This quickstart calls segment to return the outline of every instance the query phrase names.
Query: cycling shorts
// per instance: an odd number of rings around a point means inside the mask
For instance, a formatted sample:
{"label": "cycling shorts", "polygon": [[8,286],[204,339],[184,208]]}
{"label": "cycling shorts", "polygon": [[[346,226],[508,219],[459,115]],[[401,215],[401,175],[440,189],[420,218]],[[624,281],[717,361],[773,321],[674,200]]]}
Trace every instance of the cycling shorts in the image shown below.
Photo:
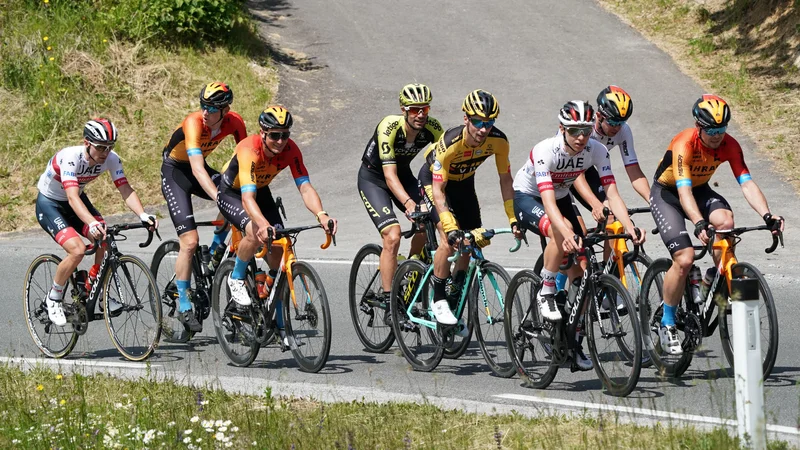
{"label": "cycling shorts", "polygon": [[[595,196],[601,202],[605,202],[607,197],[605,190],[600,179],[600,175],[595,167],[591,165],[584,173],[585,178]],[[573,184],[570,188],[570,192],[579,203],[585,208],[590,211],[593,211],[588,201],[582,198]]]}
{"label": "cycling shorts", "polygon": [[[170,216],[176,231],[179,236],[189,231],[196,230],[197,226],[194,217],[191,196],[194,195],[207,200],[212,200],[203,189],[193,174],[190,164],[172,162],[166,159],[161,165],[162,187],[162,193],[167,202]],[[218,188],[221,178],[220,173],[205,163],[205,169],[213,182]]]}
{"label": "cycling shorts", "polygon": [[[406,206],[392,194],[383,176],[379,176],[372,170],[362,165],[358,173],[358,187],[361,199],[374,224],[378,231],[382,232],[390,226],[400,226],[392,206],[393,202],[401,212],[405,212]],[[398,171],[398,178],[403,187],[413,201],[418,204],[423,200],[417,180],[410,170],[406,171]]]}
{"label": "cycling shorts", "polygon": [[[40,193],[39,193],[36,201],[35,210],[38,222],[43,229],[61,246],[68,240],[74,237],[84,236],[90,239],[89,228],[74,212],[68,201],[60,201],[51,199]],[[85,193],[81,193],[80,198],[90,213],[96,220],[105,224],[101,215],[89,200]]]}
{"label": "cycling shorts", "polygon": [[[469,177],[460,181],[451,180],[446,183],[445,190],[446,200],[450,210],[455,217],[461,230],[471,230],[476,228],[480,228],[482,223],[481,219],[480,208],[475,189],[474,181],[474,177]],[[432,185],[432,174],[424,165],[419,174],[419,186],[423,190],[424,194],[423,198],[429,210],[434,212],[431,216],[434,223],[439,223],[439,217],[438,210],[434,207]]]}
{"label": "cycling shorts", "polygon": [[[540,197],[533,196],[519,191],[515,191],[514,196],[514,205],[515,215],[519,221],[520,226],[535,233],[540,236],[548,237],[548,233],[551,227],[551,223],[545,212],[544,206]],[[566,196],[556,200],[556,204],[559,210],[564,217],[572,225],[574,233],[583,237],[583,231],[578,218],[578,212],[570,195]]]}
{"label": "cycling shorts", "polygon": [[[651,189],[651,213],[658,228],[662,240],[671,254],[683,249],[692,247],[691,239],[685,223],[687,217],[680,203],[679,195],[677,191],[663,186],[656,182]],[[706,183],[692,189],[692,194],[703,217],[707,222],[712,212],[719,209],[731,210],[729,203]]]}
{"label": "cycling shorts", "polygon": [[[222,215],[226,219],[240,231],[245,234],[246,226],[252,221],[243,206],[241,192],[227,189],[223,189],[218,192],[217,205]],[[268,187],[262,187],[256,191],[256,202],[261,212],[273,228],[282,228],[283,224],[276,204]]]}

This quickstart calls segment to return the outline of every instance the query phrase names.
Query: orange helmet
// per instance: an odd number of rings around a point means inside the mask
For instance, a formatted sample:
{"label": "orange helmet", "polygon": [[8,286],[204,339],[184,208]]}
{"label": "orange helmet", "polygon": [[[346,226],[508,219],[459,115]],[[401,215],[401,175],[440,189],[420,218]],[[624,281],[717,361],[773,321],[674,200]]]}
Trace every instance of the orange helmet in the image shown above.
{"label": "orange helmet", "polygon": [[730,109],[727,103],[721,98],[715,95],[709,94],[705,94],[695,102],[692,112],[695,120],[702,128],[715,128],[727,126],[731,117]]}

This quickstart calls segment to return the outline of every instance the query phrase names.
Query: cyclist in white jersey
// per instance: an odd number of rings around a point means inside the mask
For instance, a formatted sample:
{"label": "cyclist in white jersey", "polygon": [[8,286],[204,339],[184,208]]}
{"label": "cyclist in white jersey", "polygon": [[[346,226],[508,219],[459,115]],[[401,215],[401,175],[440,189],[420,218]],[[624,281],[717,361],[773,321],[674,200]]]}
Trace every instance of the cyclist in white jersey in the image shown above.
{"label": "cyclist in white jersey", "polygon": [[[541,236],[549,238],[544,254],[544,266],[541,272],[543,285],[536,297],[541,314],[546,320],[557,321],[562,317],[555,303],[555,276],[564,253],[575,253],[582,249],[583,231],[578,221],[569,191],[574,181],[590,167],[595,167],[598,171],[601,182],[607,193],[611,210],[617,214],[626,231],[637,237],[636,243],[644,242],[644,230],[636,231],[627,213],[627,209],[617,190],[607,149],[602,143],[590,137],[592,130],[593,109],[587,101],[571,101],[563,106],[559,113],[559,133],[555,136],[538,143],[531,151],[524,166],[516,173],[513,186],[515,191],[514,207],[516,216],[522,226]],[[579,346],[573,359],[579,370],[590,370],[593,364],[583,353]],[[570,279],[579,277],[586,266],[585,258],[579,258],[580,266],[573,266],[568,275]]]}
{"label": "cyclist in white jersey", "polygon": [[[117,129],[108,119],[92,119],[84,125],[84,145],[64,148],[51,158],[44,173],[40,177],[38,184],[39,193],[36,202],[36,213],[39,224],[68,254],[59,264],[46,302],[49,318],[56,326],[65,326],[66,320],[62,306],[65,284],[84,257],[85,247],[81,235],[94,240],[99,240],[105,237],[105,223],[101,215],[92,204],[84,192],[85,186],[107,171],[129,208],[140,217],[141,221],[152,228],[157,228],[158,223],[155,217],[146,213],[136,193],[128,183],[119,156],[113,150],[117,137]],[[95,253],[95,264],[91,270],[96,274],[103,256],[103,251]],[[112,310],[121,308],[122,304],[116,303],[109,306]]]}

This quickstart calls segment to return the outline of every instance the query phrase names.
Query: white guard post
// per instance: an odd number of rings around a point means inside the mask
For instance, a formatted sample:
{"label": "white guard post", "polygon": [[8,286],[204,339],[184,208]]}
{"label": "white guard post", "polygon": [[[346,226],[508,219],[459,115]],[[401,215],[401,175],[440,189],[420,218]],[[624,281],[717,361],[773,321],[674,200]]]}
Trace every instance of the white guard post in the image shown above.
{"label": "white guard post", "polygon": [[733,330],[733,344],[738,434],[742,447],[757,450],[766,449],[766,422],[764,409],[763,374],[760,343],[761,337],[759,306],[759,281],[755,279],[732,279],[731,284],[731,291]]}

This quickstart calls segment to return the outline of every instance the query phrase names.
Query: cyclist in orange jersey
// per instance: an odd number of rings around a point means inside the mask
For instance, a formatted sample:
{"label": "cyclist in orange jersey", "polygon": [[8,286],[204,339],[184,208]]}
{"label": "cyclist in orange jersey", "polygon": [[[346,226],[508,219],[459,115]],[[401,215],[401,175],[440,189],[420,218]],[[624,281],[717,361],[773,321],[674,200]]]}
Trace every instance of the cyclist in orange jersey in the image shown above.
{"label": "cyclist in orange jersey", "polygon": [[[216,200],[220,174],[206,163],[206,159],[227,135],[232,135],[237,143],[246,138],[246,127],[240,115],[229,110],[233,99],[233,92],[225,83],[212,82],[202,88],[200,94],[201,111],[190,113],[175,130],[163,150],[162,177],[162,193],[167,201],[169,212],[180,242],[180,250],[175,264],[176,284],[179,295],[179,313],[177,318],[192,331],[201,331],[201,325],[193,314],[187,314],[191,309],[191,303],[187,295],[192,271],[191,260],[199,241],[191,199],[193,195],[209,200]],[[225,239],[226,233],[215,234],[212,251]]]}
{"label": "cyclist in orange jersey", "polygon": [[[687,276],[693,264],[694,250],[684,222],[688,218],[694,225],[694,234],[704,245],[710,240],[707,232],[710,228],[727,230],[734,227],[733,213],[727,201],[710,187],[708,182],[718,167],[724,162],[728,161],[748,203],[763,219],[767,225],[778,227],[783,230],[785,218],[771,214],[766,198],[753,179],[745,163],[742,150],[738,142],[726,132],[731,115],[729,105],[721,98],[715,95],[705,94],[695,102],[692,112],[695,120],[695,127],[684,130],[674,137],[665,155],[659,164],[651,190],[651,212],[657,225],[662,239],[672,256],[673,264],[664,277],[663,286],[664,311],[659,334],[662,349],[668,354],[679,355],[683,352],[675,325],[675,311],[685,286]],[[717,263],[720,255],[714,254],[714,258]]]}

